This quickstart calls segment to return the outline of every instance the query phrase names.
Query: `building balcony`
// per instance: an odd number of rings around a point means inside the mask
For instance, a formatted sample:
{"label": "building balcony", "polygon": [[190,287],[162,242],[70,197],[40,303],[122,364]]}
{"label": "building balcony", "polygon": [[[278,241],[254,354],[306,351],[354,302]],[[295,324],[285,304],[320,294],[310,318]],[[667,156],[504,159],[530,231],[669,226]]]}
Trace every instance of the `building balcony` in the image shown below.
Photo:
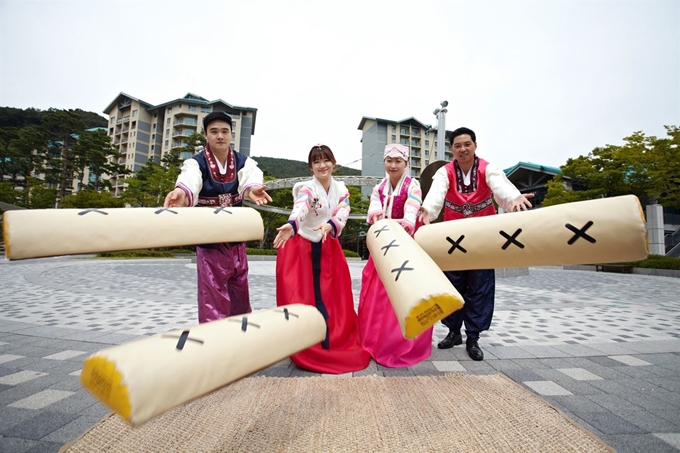
{"label": "building balcony", "polygon": [[197,126],[198,124],[196,118],[194,118],[188,117],[190,118],[178,118],[173,122],[173,126],[184,125],[193,126]]}

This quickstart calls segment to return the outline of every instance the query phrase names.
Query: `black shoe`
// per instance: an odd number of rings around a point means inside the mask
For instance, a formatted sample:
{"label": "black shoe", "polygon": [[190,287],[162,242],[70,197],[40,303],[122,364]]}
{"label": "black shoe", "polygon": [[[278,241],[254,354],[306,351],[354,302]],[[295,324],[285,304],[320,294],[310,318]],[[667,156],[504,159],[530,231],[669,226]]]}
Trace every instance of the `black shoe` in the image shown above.
{"label": "black shoe", "polygon": [[479,346],[477,340],[468,338],[466,341],[466,349],[470,358],[475,361],[482,361],[484,358],[483,352]]}
{"label": "black shoe", "polygon": [[462,335],[459,333],[457,334],[451,331],[450,331],[445,338],[445,339],[438,343],[438,349],[446,349],[451,348],[456,345],[462,345]]}

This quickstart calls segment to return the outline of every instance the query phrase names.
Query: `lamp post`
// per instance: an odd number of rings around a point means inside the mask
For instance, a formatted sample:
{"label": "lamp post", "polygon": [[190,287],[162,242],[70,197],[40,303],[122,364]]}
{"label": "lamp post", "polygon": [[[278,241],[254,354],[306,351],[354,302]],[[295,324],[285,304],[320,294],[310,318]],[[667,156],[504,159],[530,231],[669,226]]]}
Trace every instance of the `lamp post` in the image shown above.
{"label": "lamp post", "polygon": [[359,249],[362,237],[363,238],[365,238],[367,233],[364,231],[360,231],[357,236],[357,254],[361,256]]}
{"label": "lamp post", "polygon": [[438,145],[435,154],[435,160],[445,160],[445,145],[446,135],[445,120],[447,111],[448,101],[445,100],[440,103],[441,108],[437,108],[432,112],[436,117],[438,121],[438,130],[437,135]]}

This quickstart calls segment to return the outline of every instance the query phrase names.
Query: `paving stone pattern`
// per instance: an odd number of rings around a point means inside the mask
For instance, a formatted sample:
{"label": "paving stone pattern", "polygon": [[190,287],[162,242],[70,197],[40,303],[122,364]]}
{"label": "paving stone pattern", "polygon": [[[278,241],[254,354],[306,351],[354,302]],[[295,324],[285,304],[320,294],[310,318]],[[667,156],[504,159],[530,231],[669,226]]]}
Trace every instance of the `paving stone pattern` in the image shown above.
{"label": "paving stone pattern", "polygon": [[[529,269],[529,274],[497,279],[495,315],[491,330],[481,335],[480,344],[485,354],[484,362],[471,362],[463,346],[441,351],[435,346],[448,332],[440,323],[435,326],[431,358],[408,369],[390,369],[372,362],[367,369],[352,375],[413,376],[454,372],[474,374],[503,373],[567,414],[571,418],[620,452],[680,452],[680,279],[653,276],[608,274],[547,267]],[[189,259],[161,260],[100,260],[89,257],[69,257],[12,262],[0,260],[0,452],[56,452],[65,443],[74,439],[109,412],[82,388],[78,381],[83,359],[97,350],[127,341],[196,324],[196,269]],[[251,303],[254,310],[275,306],[275,261],[255,260],[250,262]],[[284,360],[258,373],[262,375],[286,377],[315,375]],[[349,261],[356,305],[365,261]]]}

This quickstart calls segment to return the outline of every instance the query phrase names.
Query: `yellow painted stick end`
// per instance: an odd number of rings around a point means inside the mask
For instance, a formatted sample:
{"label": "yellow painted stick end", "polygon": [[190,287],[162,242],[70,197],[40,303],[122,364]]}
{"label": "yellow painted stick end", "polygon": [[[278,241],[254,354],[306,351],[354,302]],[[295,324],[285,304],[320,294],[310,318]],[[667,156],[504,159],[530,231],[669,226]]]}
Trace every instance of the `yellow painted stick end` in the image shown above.
{"label": "yellow painted stick end", "polygon": [[105,357],[96,355],[88,358],[84,362],[80,377],[81,384],[91,393],[104,404],[123,418],[129,421],[131,413],[131,405],[129,397],[127,385],[122,383],[123,377],[119,370],[116,369],[116,364]]}

